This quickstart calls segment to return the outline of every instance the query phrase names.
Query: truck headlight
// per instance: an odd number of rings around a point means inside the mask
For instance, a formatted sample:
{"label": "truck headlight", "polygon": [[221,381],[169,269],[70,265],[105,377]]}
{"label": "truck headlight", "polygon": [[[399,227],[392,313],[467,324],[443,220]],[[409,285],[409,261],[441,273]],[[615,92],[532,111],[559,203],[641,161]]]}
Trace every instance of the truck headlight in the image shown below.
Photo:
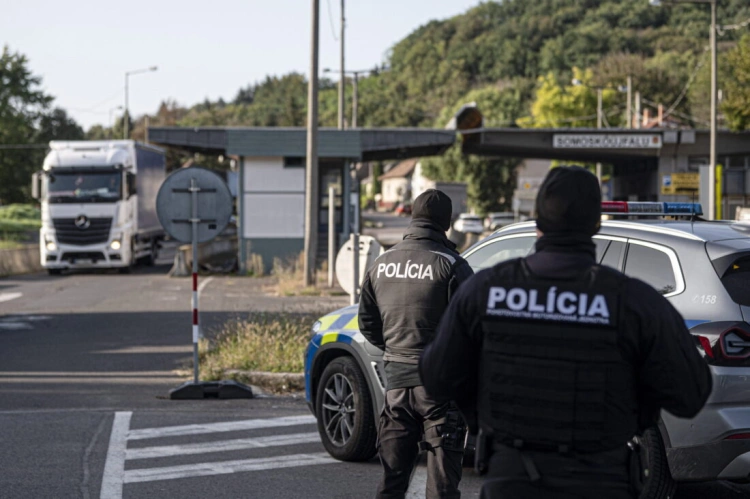
{"label": "truck headlight", "polygon": [[47,251],[52,252],[53,252],[57,250],[57,246],[55,242],[53,241],[47,241],[45,245]]}
{"label": "truck headlight", "polygon": [[114,239],[110,244],[110,248],[113,250],[120,250],[121,248],[121,243],[119,239]]}

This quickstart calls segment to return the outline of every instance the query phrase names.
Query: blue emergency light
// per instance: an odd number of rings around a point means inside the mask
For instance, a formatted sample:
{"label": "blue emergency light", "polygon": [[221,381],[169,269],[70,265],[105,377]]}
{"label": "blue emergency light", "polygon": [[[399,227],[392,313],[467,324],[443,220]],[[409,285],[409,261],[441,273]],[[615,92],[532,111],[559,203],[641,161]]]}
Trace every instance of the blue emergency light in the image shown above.
{"label": "blue emergency light", "polygon": [[610,202],[606,201],[602,203],[602,214],[613,215],[703,215],[702,206],[698,203],[662,202],[628,202],[618,201]]}

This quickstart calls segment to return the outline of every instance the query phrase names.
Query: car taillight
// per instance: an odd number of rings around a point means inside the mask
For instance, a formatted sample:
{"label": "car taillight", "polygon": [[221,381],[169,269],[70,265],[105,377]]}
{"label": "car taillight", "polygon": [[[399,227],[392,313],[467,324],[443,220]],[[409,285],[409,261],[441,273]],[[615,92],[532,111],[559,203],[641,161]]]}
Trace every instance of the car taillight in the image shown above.
{"label": "car taillight", "polygon": [[742,360],[750,358],[750,332],[745,328],[736,326],[729,329],[723,332],[720,337],[719,343],[722,356],[727,359],[734,360]]}
{"label": "car taillight", "polygon": [[711,343],[708,337],[704,336],[697,336],[701,347],[706,356],[711,359],[715,358]]}
{"label": "car taillight", "polygon": [[725,436],[725,440],[741,440],[750,439],[750,433],[735,433],[737,434],[730,435],[726,437]]}

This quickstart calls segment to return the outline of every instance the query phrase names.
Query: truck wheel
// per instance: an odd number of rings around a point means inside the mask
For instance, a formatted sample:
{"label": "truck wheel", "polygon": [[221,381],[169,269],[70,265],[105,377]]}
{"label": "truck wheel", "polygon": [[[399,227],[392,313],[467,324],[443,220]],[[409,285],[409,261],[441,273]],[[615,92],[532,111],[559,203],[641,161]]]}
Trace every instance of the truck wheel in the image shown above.
{"label": "truck wheel", "polygon": [[667,458],[662,437],[658,427],[652,427],[645,431],[642,437],[637,439],[640,462],[640,473],[636,473],[633,480],[639,499],[669,499],[675,496],[676,485],[669,469]]}
{"label": "truck wheel", "polygon": [[316,399],[317,426],[324,446],[331,456],[342,461],[364,461],[370,459],[376,452],[377,431],[373,413],[371,396],[365,377],[354,359],[350,357],[338,357],[328,364],[323,373],[319,384]]}
{"label": "truck wheel", "polygon": [[150,266],[155,266],[157,258],[158,258],[159,246],[158,242],[154,241],[151,244],[149,254],[141,259],[141,262],[147,266],[152,267]]}
{"label": "truck wheel", "polygon": [[61,275],[62,271],[61,269],[47,269],[48,275],[52,276]]}

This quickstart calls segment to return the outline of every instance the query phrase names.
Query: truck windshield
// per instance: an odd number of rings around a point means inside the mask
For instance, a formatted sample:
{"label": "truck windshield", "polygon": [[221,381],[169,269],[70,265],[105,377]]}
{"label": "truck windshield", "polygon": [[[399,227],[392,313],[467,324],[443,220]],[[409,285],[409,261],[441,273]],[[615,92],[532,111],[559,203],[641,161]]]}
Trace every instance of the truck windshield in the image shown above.
{"label": "truck windshield", "polygon": [[51,173],[46,177],[47,196],[49,203],[112,203],[121,199],[121,185],[122,175],[118,172],[107,171],[109,172],[73,172]]}

